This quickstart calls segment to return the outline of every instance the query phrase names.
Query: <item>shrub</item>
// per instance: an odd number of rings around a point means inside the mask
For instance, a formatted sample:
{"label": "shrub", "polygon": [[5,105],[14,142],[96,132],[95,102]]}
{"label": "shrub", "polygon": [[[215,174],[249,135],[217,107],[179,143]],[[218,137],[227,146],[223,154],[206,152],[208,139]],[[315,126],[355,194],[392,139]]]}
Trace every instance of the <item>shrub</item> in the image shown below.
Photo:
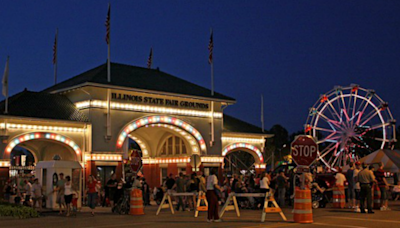
{"label": "shrub", "polygon": [[0,206],[0,217],[11,217],[23,219],[24,218],[34,218],[39,217],[39,215],[37,211],[30,207],[26,207],[26,206],[12,204],[6,203],[1,203]]}

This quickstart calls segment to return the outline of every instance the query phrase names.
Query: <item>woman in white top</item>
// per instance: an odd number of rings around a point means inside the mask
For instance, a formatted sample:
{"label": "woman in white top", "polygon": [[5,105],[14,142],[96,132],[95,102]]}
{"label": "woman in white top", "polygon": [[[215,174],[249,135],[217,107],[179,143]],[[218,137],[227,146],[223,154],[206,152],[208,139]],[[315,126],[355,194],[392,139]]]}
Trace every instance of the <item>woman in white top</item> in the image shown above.
{"label": "woman in white top", "polygon": [[71,180],[70,176],[67,176],[66,179],[66,181],[64,185],[64,195],[65,203],[67,207],[67,212],[66,216],[70,216],[70,205],[72,200],[73,192],[71,181]]}
{"label": "woman in white top", "polygon": [[269,192],[269,186],[270,182],[268,176],[266,172],[263,172],[261,176],[260,185],[260,189],[261,193],[264,193]]}
{"label": "woman in white top", "polygon": [[207,179],[206,190],[207,188],[206,196],[208,203],[208,217],[207,221],[210,222],[219,222],[223,221],[219,218],[218,199],[217,195],[215,191],[216,189],[220,191],[222,190],[218,184],[218,180],[216,175],[216,172],[214,168],[213,169],[212,167],[210,177],[209,175]]}

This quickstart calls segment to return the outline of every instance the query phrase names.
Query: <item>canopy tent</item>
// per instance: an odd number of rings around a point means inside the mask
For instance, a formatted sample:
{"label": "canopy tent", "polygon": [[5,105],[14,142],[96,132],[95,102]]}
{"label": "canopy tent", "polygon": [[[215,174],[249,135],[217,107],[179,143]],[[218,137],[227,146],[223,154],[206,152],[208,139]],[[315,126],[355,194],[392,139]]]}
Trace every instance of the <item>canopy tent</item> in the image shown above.
{"label": "canopy tent", "polygon": [[400,172],[400,151],[398,150],[381,149],[374,152],[360,159],[359,162],[363,162],[368,164],[375,163],[383,162],[384,166],[383,170],[387,172],[391,172],[395,173]]}

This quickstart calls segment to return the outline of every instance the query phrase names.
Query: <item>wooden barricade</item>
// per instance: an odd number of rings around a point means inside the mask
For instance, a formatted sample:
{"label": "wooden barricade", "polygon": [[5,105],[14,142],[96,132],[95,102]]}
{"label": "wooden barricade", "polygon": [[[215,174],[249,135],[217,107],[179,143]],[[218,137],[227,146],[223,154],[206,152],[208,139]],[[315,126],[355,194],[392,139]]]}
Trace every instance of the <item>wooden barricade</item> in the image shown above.
{"label": "wooden barricade", "polygon": [[[198,217],[199,210],[200,211],[208,211],[208,204],[205,193],[201,191],[200,191],[198,195],[199,196],[197,200],[195,212],[195,216],[193,217]],[[201,206],[202,201],[205,205],[206,206]]]}
{"label": "wooden barricade", "polygon": [[[272,195],[269,193],[230,193],[227,200],[224,205],[220,212],[219,216],[221,219],[227,209],[232,200],[232,202],[238,218],[239,216],[240,218],[240,213],[236,198],[239,197],[263,197],[264,199],[264,207],[262,211],[261,220],[261,222],[264,222],[267,213],[279,213],[283,220],[287,222],[287,220],[284,214]],[[268,206],[269,201],[272,205],[272,207],[268,207]]]}
{"label": "wooden barricade", "polygon": [[[172,193],[171,195],[167,193],[165,193],[163,198],[156,213],[157,216],[160,212],[162,208],[170,208],[172,214],[174,214],[175,213],[172,202],[171,196],[189,196],[193,197],[193,195],[197,195],[197,193]],[[165,200],[168,200],[168,204],[164,203],[167,201]],[[196,215],[195,217],[197,217]]]}

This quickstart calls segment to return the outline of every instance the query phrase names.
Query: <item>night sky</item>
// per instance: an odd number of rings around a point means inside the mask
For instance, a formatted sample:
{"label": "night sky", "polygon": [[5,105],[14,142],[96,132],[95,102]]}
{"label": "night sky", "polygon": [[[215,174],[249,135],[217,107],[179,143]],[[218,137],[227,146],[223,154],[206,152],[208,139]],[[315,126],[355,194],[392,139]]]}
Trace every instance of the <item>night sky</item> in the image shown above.
{"label": "night sky", "polygon": [[[210,89],[210,66],[208,62],[208,45],[211,26],[214,31],[214,70],[216,91],[237,99],[237,103],[224,111],[260,127],[260,94],[264,94],[265,128],[269,129],[275,124],[280,124],[291,132],[302,130],[308,114],[308,109],[316,102],[320,95],[339,85],[345,86],[355,83],[365,88],[374,89],[381,98],[389,103],[394,118],[400,118],[400,1],[269,1],[265,0],[255,1],[232,0],[208,1],[183,0],[177,1],[143,1],[121,0],[112,2],[111,23],[111,61],[145,67],[150,48],[153,47],[153,67]],[[107,54],[104,25],[109,1],[49,1],[3,1],[0,10],[0,70],[2,75],[7,56],[10,55],[10,96],[26,88],[36,92],[53,85],[52,50],[56,28],[59,28],[58,63],[59,81],[67,79],[106,62]]]}

